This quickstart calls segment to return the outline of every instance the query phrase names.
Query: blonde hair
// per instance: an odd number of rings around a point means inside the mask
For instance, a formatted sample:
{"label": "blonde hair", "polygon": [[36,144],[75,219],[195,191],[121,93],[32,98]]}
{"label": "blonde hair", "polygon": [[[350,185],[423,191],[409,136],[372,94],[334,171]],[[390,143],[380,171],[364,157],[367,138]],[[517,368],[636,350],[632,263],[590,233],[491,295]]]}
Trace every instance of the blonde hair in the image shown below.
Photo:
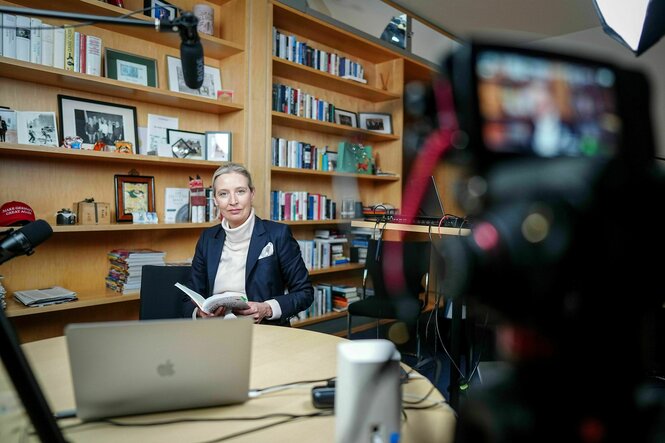
{"label": "blonde hair", "polygon": [[213,190],[216,178],[222,175],[232,173],[236,173],[240,174],[244,176],[248,179],[248,186],[251,191],[254,191],[254,188],[251,175],[246,167],[238,163],[234,163],[230,162],[221,166],[217,169],[213,175],[212,180]]}

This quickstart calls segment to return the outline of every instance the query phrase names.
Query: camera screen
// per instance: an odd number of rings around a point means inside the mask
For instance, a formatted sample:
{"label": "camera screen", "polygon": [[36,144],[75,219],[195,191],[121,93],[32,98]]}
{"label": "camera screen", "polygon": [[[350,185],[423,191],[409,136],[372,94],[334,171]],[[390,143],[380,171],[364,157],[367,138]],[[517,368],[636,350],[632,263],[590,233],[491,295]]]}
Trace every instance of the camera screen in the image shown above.
{"label": "camera screen", "polygon": [[475,72],[482,139],[487,150],[497,153],[506,153],[544,157],[568,156],[611,157],[617,153],[620,141],[621,123],[617,107],[616,76],[613,70],[604,66],[493,49],[480,49],[476,55]]}

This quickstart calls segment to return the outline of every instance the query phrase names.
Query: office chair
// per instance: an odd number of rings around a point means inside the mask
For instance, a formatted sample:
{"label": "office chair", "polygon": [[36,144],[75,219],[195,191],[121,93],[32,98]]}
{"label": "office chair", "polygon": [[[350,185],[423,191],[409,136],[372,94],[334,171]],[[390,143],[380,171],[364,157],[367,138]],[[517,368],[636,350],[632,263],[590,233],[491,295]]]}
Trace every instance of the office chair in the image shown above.
{"label": "office chair", "polygon": [[146,265],[142,267],[140,297],[140,309],[139,320],[154,319],[160,319],[179,318],[183,316],[183,292],[174,286],[177,281],[188,286],[191,276],[191,266],[170,266]]}
{"label": "office chair", "polygon": [[[349,304],[347,312],[347,338],[351,337],[352,321],[352,316],[362,316],[376,319],[377,338],[379,338],[379,323],[381,319],[390,319],[403,321],[410,328],[415,326],[416,335],[417,359],[421,356],[421,348],[419,328],[419,316],[428,303],[430,258],[431,246],[429,241],[407,242],[376,240],[369,240],[367,256],[363,276],[363,299]],[[367,296],[368,280],[372,283],[374,296]],[[424,290],[424,301],[419,297]]]}

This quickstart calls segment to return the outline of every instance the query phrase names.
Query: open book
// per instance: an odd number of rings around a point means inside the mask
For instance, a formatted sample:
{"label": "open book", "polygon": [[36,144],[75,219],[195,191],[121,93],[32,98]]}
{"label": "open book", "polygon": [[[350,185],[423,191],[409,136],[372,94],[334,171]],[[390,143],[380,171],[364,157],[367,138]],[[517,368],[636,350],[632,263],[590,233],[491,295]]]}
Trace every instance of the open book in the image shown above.
{"label": "open book", "polygon": [[215,294],[206,299],[203,296],[189,288],[179,283],[175,283],[174,285],[187,294],[203,312],[210,314],[212,313],[221,306],[231,310],[238,309],[248,309],[249,307],[247,297],[243,294],[235,292],[228,292],[219,294]]}

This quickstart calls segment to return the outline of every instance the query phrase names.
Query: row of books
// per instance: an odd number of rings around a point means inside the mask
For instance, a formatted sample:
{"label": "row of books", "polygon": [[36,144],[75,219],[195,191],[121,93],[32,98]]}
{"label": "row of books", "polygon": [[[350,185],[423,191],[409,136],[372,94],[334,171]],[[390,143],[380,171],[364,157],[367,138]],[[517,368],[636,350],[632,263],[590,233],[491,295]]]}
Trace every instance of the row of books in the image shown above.
{"label": "row of books", "polygon": [[314,301],[310,307],[306,310],[302,311],[298,314],[298,319],[302,320],[323,315],[327,313],[335,311],[339,312],[347,310],[348,304],[360,299],[359,292],[361,289],[354,286],[346,285],[334,285],[327,283],[321,283],[314,286]]}
{"label": "row of books", "polygon": [[101,57],[102,40],[98,37],[84,34],[77,31],[72,27],[59,27],[44,23],[40,19],[6,13],[0,13],[0,21],[2,28],[0,35],[0,56],[17,59],[19,60],[97,76],[101,75]]}
{"label": "row of books", "polygon": [[308,193],[307,191],[292,191],[292,192],[276,190],[271,192],[270,199],[271,208],[270,209],[271,220],[278,221],[321,220],[331,220],[337,217],[336,209],[337,209],[336,203],[325,195]]}
{"label": "row of books", "polygon": [[326,171],[335,171],[337,167],[337,163],[338,153],[327,146],[319,147],[309,143],[281,138],[272,137],[271,141],[272,161],[272,166],[286,167]]}
{"label": "row of books", "polygon": [[116,292],[126,294],[140,291],[141,281],[142,267],[146,265],[165,265],[165,252],[142,248],[139,249],[114,249],[107,254],[109,262],[109,272],[106,278],[106,287]]}
{"label": "row of books", "polygon": [[310,240],[297,240],[300,247],[302,257],[306,267],[308,270],[325,268],[349,263],[350,259],[346,253],[344,246],[348,243],[348,238],[332,239],[327,239],[315,238]]}
{"label": "row of books", "polygon": [[272,55],[289,61],[307,66],[337,76],[365,83],[364,74],[364,69],[362,65],[338,54],[314,48],[306,43],[298,40],[294,35],[287,35],[273,27],[272,31],[273,37],[273,42]]}
{"label": "row of books", "polygon": [[334,115],[335,107],[333,104],[302,91],[300,88],[295,88],[280,84],[273,84],[272,91],[272,110],[310,119],[328,122],[334,122]]}
{"label": "row of books", "polygon": [[189,188],[165,188],[165,214],[164,223],[199,223],[215,221],[219,219],[219,212],[214,203],[212,188],[205,188],[204,191],[205,196],[204,205],[191,205],[192,194]]}

